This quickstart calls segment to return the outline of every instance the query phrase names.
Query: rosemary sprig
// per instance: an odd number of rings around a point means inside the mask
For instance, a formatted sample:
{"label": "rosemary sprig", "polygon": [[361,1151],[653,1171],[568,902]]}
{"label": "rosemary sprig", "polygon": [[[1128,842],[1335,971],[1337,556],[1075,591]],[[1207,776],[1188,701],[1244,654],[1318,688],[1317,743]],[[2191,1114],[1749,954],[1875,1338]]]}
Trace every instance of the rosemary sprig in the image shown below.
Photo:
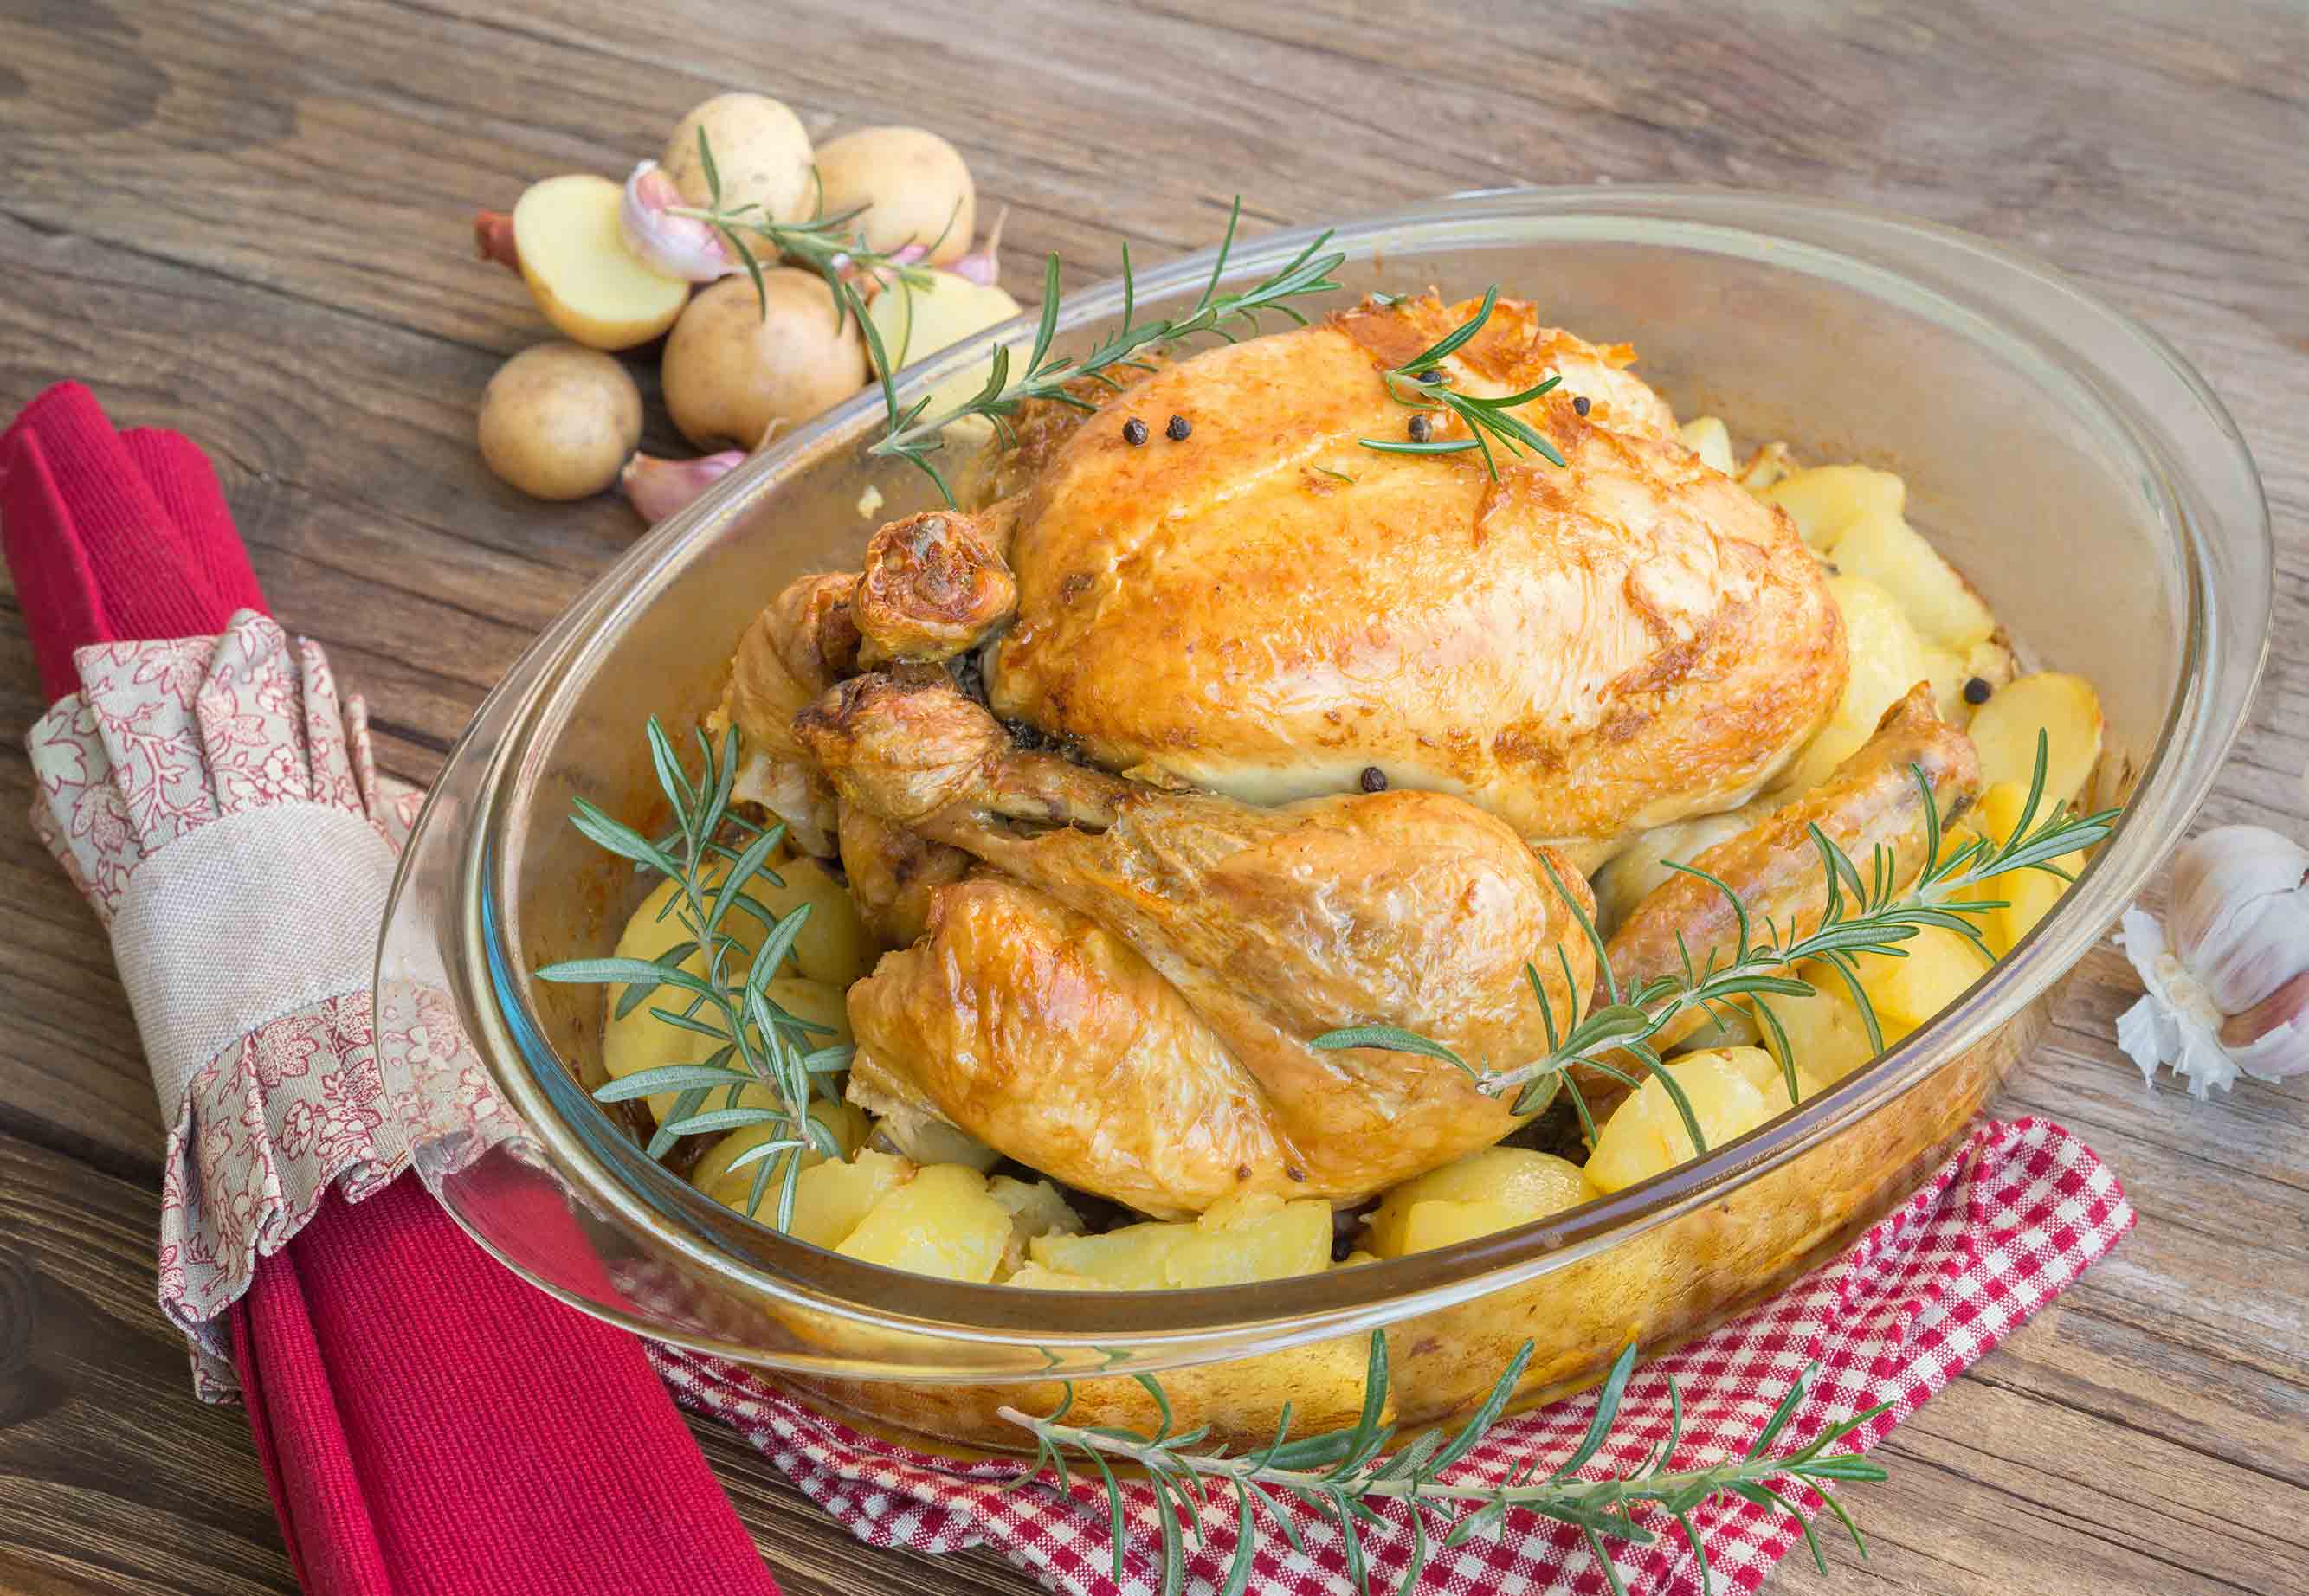
{"label": "rosemary sprig", "polygon": [[[846,314],[858,314],[861,327],[868,324],[844,272],[852,269],[870,274],[886,288],[907,293],[928,287],[933,279],[927,268],[867,246],[862,231],[851,227],[867,208],[862,205],[832,216],[824,214],[822,184],[818,212],[807,221],[780,223],[758,202],[725,207],[721,175],[705,127],[697,134],[701,168],[709,188],[709,204],[704,207],[670,206],[668,213],[708,223],[720,234],[752,282],[764,316],[768,312],[763,264],[745,234],[767,241],[775,254],[820,273],[835,293],[837,332]],[[945,237],[944,231],[924,249],[934,250]]]}
{"label": "rosemary sprig", "polygon": [[1492,479],[1499,478],[1492,440],[1516,458],[1531,450],[1559,468],[1567,462],[1552,443],[1511,410],[1546,394],[1561,384],[1561,375],[1552,376],[1520,393],[1494,398],[1463,393],[1453,385],[1452,374],[1440,364],[1473,339],[1494,313],[1499,292],[1496,283],[1488,288],[1478,309],[1469,319],[1416,356],[1381,375],[1388,393],[1397,403],[1422,411],[1440,408],[1456,416],[1466,431],[1463,437],[1403,440],[1360,438],[1360,445],[1381,453],[1437,454],[1480,451]]}
{"label": "rosemary sprig", "polygon": [[[696,734],[704,768],[694,781],[654,716],[646,729],[656,773],[674,813],[675,829],[662,840],[646,838],[582,798],[573,800],[573,825],[601,848],[679,884],[664,907],[689,935],[653,960],[617,957],[573,960],[540,968],[541,980],[623,987],[613,1012],[622,1019],[660,991],[671,990],[670,1006],[651,1006],[652,1016],[721,1043],[703,1062],[641,1070],[597,1088],[595,1100],[612,1103],[673,1091],[677,1100],[647,1147],[650,1157],[662,1157],[681,1135],[722,1134],[748,1125],[770,1125],[772,1135],[733,1159],[731,1169],[756,1168],[747,1211],[757,1215],[774,1174],[780,1176],[774,1222],[788,1228],[800,1159],[777,1156],[808,1148],[838,1158],[841,1149],[826,1126],[809,1112],[814,1084],[848,1067],[851,1048],[817,1045],[825,1029],[790,1014],[768,995],[767,983],[788,957],[809,912],[806,902],[780,916],[747,890],[757,881],[784,884],[768,863],[784,826],[759,827],[729,811],[740,760],[739,734],[732,728],[718,750],[702,730]],[[747,968],[748,944],[732,931],[733,915],[756,920],[765,933]],[[769,1089],[771,1106],[745,1102],[746,1089],[757,1083]]]}
{"label": "rosemary sprig", "polygon": [[2069,878],[2055,860],[2106,837],[2119,810],[2073,817],[2059,807],[2043,813],[2049,741],[2040,729],[2030,789],[2013,832],[2001,842],[1978,836],[1942,856],[1944,829],[1929,779],[1912,766],[1923,800],[1927,863],[1912,883],[1896,881],[1893,853],[1880,844],[1864,876],[1851,857],[1816,824],[1810,831],[1826,876],[1827,898],[1818,924],[1806,933],[1768,919],[1760,927],[1729,884],[1690,865],[1672,867],[1716,888],[1732,908],[1739,936],[1728,956],[1713,948],[1700,963],[1682,946],[1682,969],[1630,989],[1614,975],[1597,929],[1549,865],[1549,874],[1595,952],[1601,1001],[1583,1011],[1568,958],[1558,949],[1570,997],[1570,1012],[1558,1017],[1535,968],[1525,968],[1549,1042],[1546,1055],[1516,1069],[1485,1074],[1443,1044],[1394,1026],[1365,1025],[1333,1031],[1311,1040],[1317,1048],[1374,1048],[1440,1058],[1466,1070],[1488,1094],[1517,1092],[1516,1113],[1537,1112],[1567,1083],[1591,1143],[1597,1128],[1569,1070],[1582,1063],[1631,1088],[1641,1081],[1613,1056],[1623,1055],[1662,1083],[1682,1118],[1696,1153],[1708,1147],[1695,1112],[1651,1040],[1694,1009],[1721,1020],[1721,1005],[1746,998],[1774,1044],[1793,1100],[1800,1091],[1792,1046],[1767,998],[1812,996],[1818,988],[1792,971],[1813,961],[1832,968],[1856,1004],[1876,1051],[1885,1047],[1880,1022],[1859,975],[1859,956],[1907,957],[1903,944],[1931,927],[1964,935],[1988,965],[1995,962],[1976,921],[2006,902],[1968,894],[1999,875],[2026,868]]}
{"label": "rosemary sprig", "polygon": [[1241,1596],[1250,1579],[1261,1514],[1303,1555],[1304,1539],[1282,1504],[1287,1497],[1326,1516],[1340,1535],[1347,1573],[1361,1592],[1371,1592],[1371,1562],[1362,1539],[1367,1526],[1386,1523],[1379,1506],[1394,1503],[1413,1532],[1413,1553],[1396,1591],[1402,1596],[1414,1588],[1431,1552],[1500,1532],[1509,1514],[1524,1513],[1579,1528],[1612,1592],[1626,1594],[1604,1542],[1654,1545],[1659,1533],[1632,1514],[1647,1503],[1671,1517],[1694,1553],[1704,1591],[1711,1584],[1708,1557],[1691,1514],[1712,1497],[1726,1492],[1794,1517],[1822,1573],[1826,1557],[1803,1514],[1774,1480],[1794,1480],[1834,1513],[1865,1558],[1865,1541],[1829,1482],[1884,1480],[1885,1469],[1858,1454],[1830,1451],[1887,1409],[1882,1403],[1833,1424],[1814,1442],[1775,1454],[1771,1450],[1801,1404],[1813,1365],[1792,1384],[1746,1454],[1708,1464],[1672,1469],[1682,1431],[1682,1395],[1670,1376],[1670,1432],[1642,1464],[1625,1475],[1598,1480],[1576,1477],[1609,1441],[1637,1356],[1632,1344],[1619,1356],[1600,1389],[1594,1419],[1572,1454],[1543,1475],[1543,1460],[1531,1459],[1500,1482],[1452,1481],[1445,1474],[1483,1442],[1506,1410],[1534,1349],[1527,1342],[1474,1412],[1456,1433],[1431,1430],[1396,1449],[1397,1427],[1381,1422],[1390,1381],[1386,1337],[1372,1332],[1362,1411],[1353,1430],[1292,1439],[1287,1404],[1270,1442],[1245,1454],[1206,1445],[1207,1428],[1178,1431],[1160,1382],[1137,1376],[1156,1404],[1162,1424],[1152,1436],[1116,1427],[1080,1427],[1064,1421],[1075,1396],[1070,1383],[1056,1412],[1038,1418],[1005,1406],[999,1414],[1033,1436],[1037,1455],[1012,1488],[1047,1476],[1070,1502],[1068,1454],[1095,1469],[1107,1497],[1117,1584],[1123,1583],[1130,1515],[1111,1459],[1140,1467],[1154,1489],[1163,1593],[1180,1596],[1188,1557],[1180,1520],[1192,1520],[1198,1546],[1206,1534],[1204,1510],[1215,1494],[1232,1489],[1238,1530],[1223,1596]]}
{"label": "rosemary sprig", "polygon": [[1260,313],[1274,309],[1303,326],[1308,319],[1289,302],[1293,298],[1338,289],[1329,274],[1345,261],[1344,252],[1323,252],[1331,233],[1321,234],[1280,269],[1240,292],[1219,293],[1241,213],[1241,198],[1236,198],[1210,275],[1197,303],[1181,315],[1140,320],[1135,315],[1135,280],[1127,244],[1122,250],[1123,306],[1120,327],[1082,356],[1066,357],[1052,350],[1060,301],[1059,256],[1046,259],[1040,318],[1033,343],[1014,378],[1011,349],[996,348],[986,380],[977,393],[934,415],[928,413],[934,395],[902,407],[896,395],[894,374],[876,330],[860,317],[880,378],[887,413],[886,434],[868,453],[908,461],[930,477],[949,505],[956,503],[951,489],[930,456],[940,448],[946,428],[966,417],[982,417],[1006,444],[1015,441],[1010,420],[1028,400],[1048,400],[1087,411],[1097,407],[1070,388],[1085,378],[1116,392],[1123,385],[1111,375],[1116,367],[1145,369],[1144,354],[1206,332],[1234,341],[1234,324],[1255,332]]}

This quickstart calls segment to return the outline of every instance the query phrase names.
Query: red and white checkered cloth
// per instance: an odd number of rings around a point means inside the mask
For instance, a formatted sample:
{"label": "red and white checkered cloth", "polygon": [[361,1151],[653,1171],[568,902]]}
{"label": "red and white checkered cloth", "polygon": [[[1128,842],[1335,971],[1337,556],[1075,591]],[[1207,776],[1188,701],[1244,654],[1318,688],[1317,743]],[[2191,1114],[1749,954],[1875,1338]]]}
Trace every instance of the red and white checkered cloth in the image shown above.
{"label": "red and white checkered cloth", "polygon": [[[1792,1448],[1879,1401],[1892,1405],[1856,1436],[1871,1446],[2106,1253],[2135,1221],[2119,1183],[2082,1143],[2057,1125],[2025,1119],[1984,1125],[1957,1158],[1844,1255],[1717,1333],[1639,1369],[1626,1388],[1614,1436],[1583,1474],[1624,1473],[1639,1465],[1668,1433],[1668,1376],[1682,1388],[1686,1429],[1673,1467],[1700,1466],[1747,1450],[1792,1381],[1812,1362],[1820,1370],[1779,1443]],[[658,1366],[683,1403],[729,1422],[862,1541],[938,1554],[985,1542],[1065,1596],[1151,1596],[1156,1588],[1154,1508],[1148,1486],[1125,1485],[1137,1524],[1123,1583],[1115,1583],[1103,1489],[1078,1480],[1071,1505],[1047,1489],[1003,1490],[1017,1462],[957,1463],[854,1431],[725,1361],[653,1346]],[[1517,1514],[1498,1536],[1432,1556],[1420,1588],[1460,1596],[1566,1592],[1601,1596],[1609,1587],[1576,1529]],[[1753,1592],[1801,1534],[1788,1516],[1723,1495],[1692,1515],[1711,1557],[1714,1591]],[[1569,1456],[1595,1411],[1592,1393],[1502,1421],[1452,1472],[1458,1480],[1497,1480],[1532,1459]],[[1250,1586],[1263,1596],[1345,1596],[1351,1590],[1335,1530],[1296,1505],[1305,1556],[1267,1525]],[[1671,1523],[1655,1514],[1657,1545],[1613,1548],[1621,1578],[1632,1596],[1702,1596],[1697,1564]],[[1232,1500],[1215,1492],[1200,1550],[1189,1534],[1189,1592],[1217,1590],[1236,1542]],[[1372,1589],[1391,1590],[1409,1563],[1411,1535],[1399,1521],[1364,1531]]]}

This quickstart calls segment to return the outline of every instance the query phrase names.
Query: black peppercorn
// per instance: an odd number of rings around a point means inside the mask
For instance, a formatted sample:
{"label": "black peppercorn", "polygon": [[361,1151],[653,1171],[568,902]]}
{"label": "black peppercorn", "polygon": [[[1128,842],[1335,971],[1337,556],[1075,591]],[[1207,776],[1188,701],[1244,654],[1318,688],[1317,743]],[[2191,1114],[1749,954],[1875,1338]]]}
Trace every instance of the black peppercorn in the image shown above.
{"label": "black peppercorn", "polygon": [[1574,397],[1572,403],[1576,414],[1583,418],[1587,416],[1591,410],[1591,401],[1586,396],[1582,395]]}
{"label": "black peppercorn", "polygon": [[1148,429],[1143,420],[1134,418],[1125,421],[1122,430],[1122,435],[1126,442],[1132,446],[1143,445],[1148,439]]}
{"label": "black peppercorn", "polygon": [[1967,703],[1976,706],[1985,703],[1992,695],[1993,689],[1991,684],[1985,678],[1976,676],[1967,680],[1962,690],[1962,696]]}
{"label": "black peppercorn", "polygon": [[1184,416],[1173,415],[1170,418],[1165,429],[1165,436],[1172,441],[1184,441],[1191,433],[1191,425]]}
{"label": "black peppercorn", "polygon": [[1436,368],[1428,368],[1414,375],[1413,380],[1416,383],[1425,385],[1440,384],[1442,374]]}
{"label": "black peppercorn", "polygon": [[1385,772],[1378,766],[1366,766],[1360,774],[1360,785],[1363,792],[1375,794],[1386,790],[1388,786],[1388,780]]}
{"label": "black peppercorn", "polygon": [[1413,415],[1408,423],[1409,436],[1414,442],[1424,444],[1430,440],[1431,429],[1428,418],[1423,415]]}

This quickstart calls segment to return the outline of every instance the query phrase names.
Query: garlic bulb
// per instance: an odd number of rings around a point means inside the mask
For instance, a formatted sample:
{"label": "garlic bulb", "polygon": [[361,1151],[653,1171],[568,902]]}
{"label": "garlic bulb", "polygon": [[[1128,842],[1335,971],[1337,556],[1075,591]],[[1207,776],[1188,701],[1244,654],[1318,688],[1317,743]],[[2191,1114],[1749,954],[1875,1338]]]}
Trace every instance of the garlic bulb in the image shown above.
{"label": "garlic bulb", "polygon": [[2125,911],[2120,941],[2149,990],[2117,1022],[2119,1043],[2151,1081],[2159,1064],[2170,1065],[2199,1098],[2232,1084],[2238,1072],[2270,1082],[2309,1070],[2309,850],[2263,827],[2239,825],[2215,829],[2186,843],[2175,856],[2167,925],[2135,907]]}
{"label": "garlic bulb", "polygon": [[693,282],[710,282],[741,270],[740,264],[724,236],[712,224],[696,217],[673,214],[684,203],[679,187],[654,160],[639,162],[625,184],[619,220],[625,241],[636,257],[662,275]]}

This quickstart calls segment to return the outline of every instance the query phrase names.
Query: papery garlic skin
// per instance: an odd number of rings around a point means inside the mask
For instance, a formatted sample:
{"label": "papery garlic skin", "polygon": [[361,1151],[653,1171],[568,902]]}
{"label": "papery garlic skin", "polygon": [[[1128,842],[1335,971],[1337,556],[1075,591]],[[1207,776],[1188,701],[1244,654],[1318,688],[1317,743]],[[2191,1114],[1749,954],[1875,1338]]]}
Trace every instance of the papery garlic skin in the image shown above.
{"label": "papery garlic skin", "polygon": [[2271,1082],[2309,1070],[2309,850],[2261,826],[2216,828],[2184,845],[2175,857],[2167,926],[2135,907],[2125,911],[2120,940],[2148,992],[2116,1024],[2119,1043],[2151,1082],[2159,1065],[2169,1065],[2198,1098],[2231,1086],[2239,1072]]}
{"label": "papery garlic skin", "polygon": [[620,210],[621,229],[627,245],[637,257],[665,276],[694,282],[709,282],[742,270],[726,238],[711,224],[696,218],[672,214],[673,209],[686,204],[677,185],[654,160],[639,163],[626,182]]}

